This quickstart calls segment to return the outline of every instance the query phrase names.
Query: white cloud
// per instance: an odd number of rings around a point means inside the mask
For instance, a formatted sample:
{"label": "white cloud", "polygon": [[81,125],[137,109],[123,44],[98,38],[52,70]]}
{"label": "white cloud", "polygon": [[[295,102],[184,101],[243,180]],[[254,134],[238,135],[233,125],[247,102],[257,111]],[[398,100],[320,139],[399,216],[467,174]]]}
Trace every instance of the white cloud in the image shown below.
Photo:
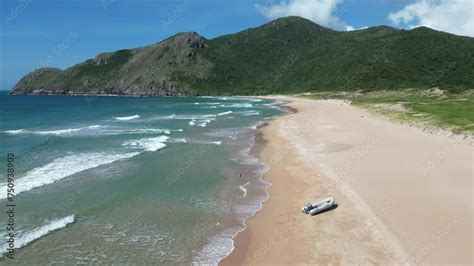
{"label": "white cloud", "polygon": [[390,14],[388,18],[394,25],[412,28],[420,26],[424,26],[439,30],[461,35],[470,36],[474,36],[474,0],[416,0],[415,2],[406,6],[402,9],[396,12]]}
{"label": "white cloud", "polygon": [[266,0],[272,2],[266,5],[255,4],[257,10],[269,19],[274,19],[289,16],[299,16],[310,20],[323,26],[332,28],[338,30],[354,30],[353,27],[340,20],[336,14],[337,8],[344,0],[283,0],[278,3],[275,3],[271,0]]}

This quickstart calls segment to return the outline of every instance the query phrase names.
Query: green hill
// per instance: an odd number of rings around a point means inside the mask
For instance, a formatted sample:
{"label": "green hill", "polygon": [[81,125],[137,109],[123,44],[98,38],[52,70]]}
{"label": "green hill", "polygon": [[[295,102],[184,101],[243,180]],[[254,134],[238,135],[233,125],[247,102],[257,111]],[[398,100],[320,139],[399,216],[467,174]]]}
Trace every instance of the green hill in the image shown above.
{"label": "green hill", "polygon": [[97,57],[63,70],[51,68],[38,69],[22,78],[14,87],[13,94],[109,94],[132,95],[199,95],[292,93],[325,90],[391,90],[409,88],[425,88],[438,87],[442,89],[461,90],[474,88],[474,38],[457,36],[423,27],[410,30],[403,30],[382,26],[348,32],[340,32],[322,27],[308,20],[297,17],[288,17],[275,20],[262,26],[208,40],[195,33],[180,33],[154,45],[102,54]]}

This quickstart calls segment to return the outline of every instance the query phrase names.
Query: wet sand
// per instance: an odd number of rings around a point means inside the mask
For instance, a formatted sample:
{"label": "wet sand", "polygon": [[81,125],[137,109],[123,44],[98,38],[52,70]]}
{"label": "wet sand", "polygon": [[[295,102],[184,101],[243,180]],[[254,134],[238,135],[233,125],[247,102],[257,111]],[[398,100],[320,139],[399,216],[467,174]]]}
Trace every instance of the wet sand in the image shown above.
{"label": "wet sand", "polygon": [[[321,101],[284,97],[276,97],[290,102],[286,106],[296,109],[296,113],[276,118],[261,130],[265,145],[260,154],[261,160],[271,168],[263,178],[273,184],[268,191],[270,196],[259,213],[247,221],[248,227],[235,238],[235,250],[221,262],[222,265],[317,264],[411,264],[429,263],[448,264],[472,264],[473,215],[473,188],[472,175],[473,159],[472,140],[444,134],[431,134],[414,127],[393,123],[341,101]],[[305,203],[328,195],[336,196],[338,208],[312,217],[301,213],[300,209]]]}

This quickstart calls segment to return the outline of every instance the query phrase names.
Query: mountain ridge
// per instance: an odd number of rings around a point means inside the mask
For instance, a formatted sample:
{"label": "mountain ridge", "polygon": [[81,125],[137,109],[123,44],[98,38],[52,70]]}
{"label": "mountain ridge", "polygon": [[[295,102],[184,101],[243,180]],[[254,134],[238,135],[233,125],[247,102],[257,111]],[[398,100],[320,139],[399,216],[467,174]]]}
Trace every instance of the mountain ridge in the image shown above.
{"label": "mountain ridge", "polygon": [[341,32],[326,28],[305,19],[297,17],[288,17],[275,20],[255,28],[250,28],[237,33],[224,35],[209,40],[195,32],[181,32],[169,37],[158,43],[135,48],[102,53],[92,58],[63,70],[56,68],[41,68],[28,73],[15,86],[11,94],[105,94],[151,96],[214,95],[287,93],[326,90],[368,90],[440,87],[447,89],[466,89],[474,87],[474,81],[470,77],[474,76],[474,38],[453,35],[423,27],[410,30],[397,29],[387,26],[377,26],[355,31]]}

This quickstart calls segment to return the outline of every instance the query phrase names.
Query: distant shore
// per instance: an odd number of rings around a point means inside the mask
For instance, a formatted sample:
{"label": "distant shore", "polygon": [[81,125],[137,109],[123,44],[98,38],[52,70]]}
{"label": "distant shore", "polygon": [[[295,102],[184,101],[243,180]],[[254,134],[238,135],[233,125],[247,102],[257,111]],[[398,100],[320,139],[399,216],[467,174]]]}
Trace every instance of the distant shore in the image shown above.
{"label": "distant shore", "polygon": [[[412,127],[391,122],[341,101],[301,99],[281,96],[274,99],[289,101],[285,106],[295,109],[299,112],[277,118],[261,129],[262,135],[260,142],[265,144],[260,153],[261,159],[270,169],[263,178],[273,184],[268,190],[270,197],[257,215],[247,221],[248,228],[235,238],[235,250],[220,263],[224,265],[277,264],[472,264],[472,215],[473,211],[472,154],[472,138],[466,139],[451,136],[431,134]],[[326,195],[334,195],[339,205],[337,209],[312,217],[302,214],[299,209],[306,203]]]}

